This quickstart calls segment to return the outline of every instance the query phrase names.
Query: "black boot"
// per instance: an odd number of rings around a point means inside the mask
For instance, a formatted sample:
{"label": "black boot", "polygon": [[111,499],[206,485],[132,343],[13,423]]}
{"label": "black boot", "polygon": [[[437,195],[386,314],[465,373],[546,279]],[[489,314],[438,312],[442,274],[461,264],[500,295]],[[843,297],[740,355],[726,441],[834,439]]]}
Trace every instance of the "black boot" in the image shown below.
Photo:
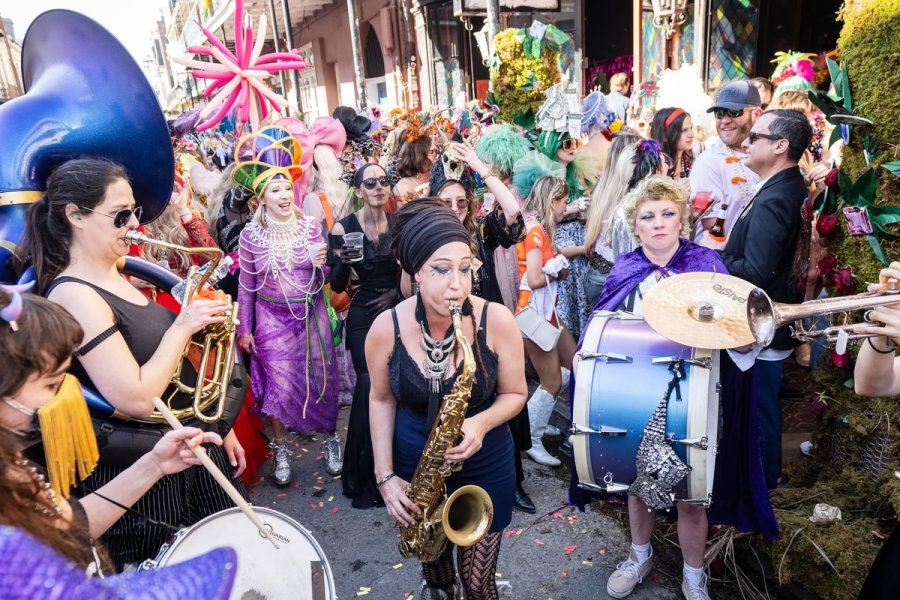
{"label": "black boot", "polygon": [[524,490],[520,483],[516,483],[516,490],[514,498],[514,507],[517,509],[527,513],[533,514],[536,512],[536,508],[532,500]]}

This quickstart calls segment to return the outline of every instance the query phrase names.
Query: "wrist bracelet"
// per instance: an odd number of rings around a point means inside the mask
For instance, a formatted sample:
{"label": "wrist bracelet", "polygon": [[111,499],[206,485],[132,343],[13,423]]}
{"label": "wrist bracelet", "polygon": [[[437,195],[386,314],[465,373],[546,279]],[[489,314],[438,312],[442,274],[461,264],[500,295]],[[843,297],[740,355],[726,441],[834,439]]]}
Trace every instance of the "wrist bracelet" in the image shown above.
{"label": "wrist bracelet", "polygon": [[876,347],[872,341],[873,337],[868,337],[868,342],[871,348],[876,352],[880,354],[894,354],[896,349],[897,348],[890,348],[887,350],[881,350]]}
{"label": "wrist bracelet", "polygon": [[395,477],[395,472],[391,472],[386,475],[378,482],[376,484],[376,489],[380,489],[385,483],[394,477]]}
{"label": "wrist bracelet", "polygon": [[486,182],[487,179],[491,177],[497,177],[499,180],[499,176],[496,173],[492,171],[488,171],[485,175],[481,175],[482,180]]}

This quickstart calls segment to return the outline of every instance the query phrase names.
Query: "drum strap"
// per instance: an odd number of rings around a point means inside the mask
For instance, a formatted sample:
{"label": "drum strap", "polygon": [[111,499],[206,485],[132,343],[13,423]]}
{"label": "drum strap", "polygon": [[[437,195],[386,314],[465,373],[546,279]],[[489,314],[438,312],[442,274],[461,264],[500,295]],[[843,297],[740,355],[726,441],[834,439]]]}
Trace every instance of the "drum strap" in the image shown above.
{"label": "drum strap", "polygon": [[125,511],[136,515],[140,517],[148,524],[164,528],[174,533],[178,532],[180,528],[159,520],[151,518],[142,512],[130,507],[124,505],[96,491],[89,488],[82,482],[79,487],[88,494],[92,494],[108,502]]}

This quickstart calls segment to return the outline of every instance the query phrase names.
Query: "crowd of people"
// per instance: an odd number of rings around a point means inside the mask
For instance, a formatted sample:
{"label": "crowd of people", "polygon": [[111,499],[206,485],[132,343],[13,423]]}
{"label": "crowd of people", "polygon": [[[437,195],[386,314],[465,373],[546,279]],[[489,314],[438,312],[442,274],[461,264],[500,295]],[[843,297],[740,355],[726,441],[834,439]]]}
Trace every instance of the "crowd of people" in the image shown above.
{"label": "crowd of people", "polygon": [[[514,509],[535,513],[521,461],[524,457],[552,469],[566,458],[543,445],[546,434],[567,437],[550,423],[558,397],[590,374],[572,372],[573,360],[596,310],[641,314],[644,294],[671,275],[695,272],[729,273],[762,288],[775,302],[796,303],[819,296],[822,286],[808,259],[816,250],[813,203],[838,158],[820,114],[802,93],[757,80],[728,82],[709,101],[716,129],[706,132],[683,107],[657,107],[652,115],[629,106],[627,75],[617,74],[610,95],[594,92],[583,99],[579,127],[521,129],[479,108],[381,113],[342,107],[310,124],[284,118],[231,141],[231,151],[221,152],[222,138],[174,131],[180,173],[163,218],[142,228],[148,236],[186,247],[219,247],[232,261],[218,283],[239,305],[218,297],[180,298],[152,282],[120,275],[116,261],[134,252],[182,277],[210,258],[147,245],[135,251],[125,233],[140,226],[140,213],[125,169],[105,159],[72,159],[52,172],[42,198],[29,211],[25,247],[34,264],[35,288],[0,292],[0,344],[9,364],[0,377],[0,464],[4,524],[16,525],[84,567],[97,560],[117,570],[153,557],[170,532],[165,524],[189,525],[233,504],[180,443],[209,443],[211,458],[242,487],[271,456],[270,477],[280,487],[293,481],[288,433],[321,434],[328,474],[340,475],[344,493],[358,510],[383,506],[398,525],[413,526],[423,509],[406,494],[433,426],[463,370],[459,334],[472,346],[476,365],[463,424],[445,459],[462,465],[445,479],[448,493],[472,483],[484,488],[493,503],[493,522],[484,537],[454,554],[450,543],[423,566],[422,598],[453,598],[458,577],[468,599],[497,598],[494,577],[502,536]],[[709,598],[703,556],[710,523],[719,523],[777,538],[779,528],[766,493],[777,487],[781,470],[780,388],[784,362],[796,349],[784,326],[769,345],[730,349],[721,356],[723,439],[718,451],[713,504],[708,507],[632,490],[627,503],[632,548],[607,581],[607,594],[623,599],[651,572],[655,510],[674,508],[684,563],[682,592],[689,600]],[[67,371],[105,398],[120,415],[140,418],[152,413],[151,397],[164,396],[177,408],[191,403],[170,381],[191,335],[237,316],[237,346],[248,358],[250,383],[238,420],[220,436],[190,428],[157,435],[130,452],[102,452],[98,466],[68,503],[56,504],[26,451],[36,410],[53,397]],[[860,354],[860,394],[897,393],[891,347],[875,341]],[[582,488],[574,468],[568,500],[583,509],[595,494]],[[350,405],[346,441],[336,435],[340,405]],[[892,308],[879,308],[875,318],[889,324],[899,322]],[[449,304],[462,307],[461,333],[454,330]],[[268,421],[272,439],[265,445],[260,416]]]}

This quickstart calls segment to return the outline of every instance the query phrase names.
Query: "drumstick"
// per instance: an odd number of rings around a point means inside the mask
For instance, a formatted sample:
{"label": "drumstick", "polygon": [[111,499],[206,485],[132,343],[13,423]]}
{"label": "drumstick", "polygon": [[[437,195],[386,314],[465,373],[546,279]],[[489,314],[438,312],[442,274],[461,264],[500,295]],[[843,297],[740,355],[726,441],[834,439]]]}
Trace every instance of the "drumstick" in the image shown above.
{"label": "drumstick", "polygon": [[[259,533],[268,539],[277,550],[279,545],[261,521],[248,502],[242,497],[240,493],[209,457],[202,446],[190,447],[185,440],[185,445],[189,447],[202,464],[259,531]],[[159,397],[153,397],[153,405],[164,417],[170,426],[175,430],[183,428],[182,424],[172,413]]]}

